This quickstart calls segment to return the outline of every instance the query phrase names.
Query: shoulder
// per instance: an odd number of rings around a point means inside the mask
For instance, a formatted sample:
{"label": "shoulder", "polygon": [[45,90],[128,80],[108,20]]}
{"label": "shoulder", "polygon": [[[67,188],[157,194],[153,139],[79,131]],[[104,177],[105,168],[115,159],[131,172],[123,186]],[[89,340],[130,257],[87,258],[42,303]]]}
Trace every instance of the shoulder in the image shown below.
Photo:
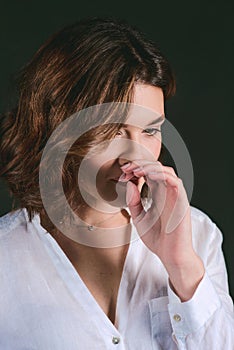
{"label": "shoulder", "polygon": [[194,230],[197,229],[201,230],[201,228],[205,229],[207,233],[207,231],[214,231],[217,227],[216,223],[215,222],[208,213],[204,212],[203,210],[193,206],[190,206],[191,212],[191,216],[192,224],[194,228]]}
{"label": "shoulder", "polygon": [[191,205],[190,206],[192,219],[195,221],[204,222],[206,222],[212,225],[214,223],[209,214],[207,213],[202,209],[200,209]]}
{"label": "shoulder", "polygon": [[220,229],[209,215],[202,210],[196,207],[190,206],[191,210],[192,232],[193,244],[196,251],[205,256],[212,250],[220,249],[223,239],[223,235]]}
{"label": "shoulder", "polygon": [[6,234],[8,234],[18,228],[18,229],[22,229],[27,227],[28,217],[26,209],[19,209],[8,213],[1,217],[0,218],[0,237]]}

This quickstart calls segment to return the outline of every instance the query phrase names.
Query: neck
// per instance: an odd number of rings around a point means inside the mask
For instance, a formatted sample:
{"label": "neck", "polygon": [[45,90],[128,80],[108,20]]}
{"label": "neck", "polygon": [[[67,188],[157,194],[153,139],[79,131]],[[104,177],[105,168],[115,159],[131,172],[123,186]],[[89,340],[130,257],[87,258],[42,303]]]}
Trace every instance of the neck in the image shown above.
{"label": "neck", "polygon": [[[87,270],[87,272],[100,270],[102,271],[106,271],[122,269],[123,263],[126,256],[129,245],[131,234],[131,225],[129,225],[130,217],[125,209],[117,211],[115,215],[108,213],[101,213],[86,207],[85,210],[79,210],[79,217],[89,225],[94,225],[103,220],[106,220],[99,224],[100,227],[91,232],[87,228],[89,227],[76,228],[77,232],[80,231],[82,237],[88,237],[87,240],[89,243],[89,235],[98,241],[110,243],[105,246],[105,244],[98,245],[88,244],[82,244],[79,238],[75,240],[73,236],[66,235],[58,230],[52,231],[50,233],[57,242],[77,270]],[[102,234],[103,232],[102,227],[106,227],[105,234],[106,235],[103,240]],[[113,236],[113,240],[111,235],[113,231],[115,229],[117,236]],[[41,223],[44,228],[47,229],[43,224],[43,218],[41,218]],[[118,244],[111,244],[115,242]]]}
{"label": "neck", "polygon": [[81,226],[91,226],[91,225],[98,228],[113,228],[123,226],[129,223],[129,219],[130,217],[128,213],[125,209],[115,208],[115,210],[109,211],[107,212],[99,211],[87,206],[85,206],[81,208],[77,214],[76,222],[78,227]]}

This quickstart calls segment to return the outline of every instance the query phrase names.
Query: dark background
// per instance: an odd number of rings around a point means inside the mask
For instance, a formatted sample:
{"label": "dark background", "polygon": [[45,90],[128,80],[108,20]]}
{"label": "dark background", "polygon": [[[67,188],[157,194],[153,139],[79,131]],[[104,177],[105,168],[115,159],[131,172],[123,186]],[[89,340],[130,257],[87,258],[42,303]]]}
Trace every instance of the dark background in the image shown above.
{"label": "dark background", "polygon": [[[233,85],[234,79],[233,68],[234,56],[233,39],[234,35],[233,24],[234,2],[226,0],[222,2],[214,1],[193,2],[185,1],[121,1],[115,2],[104,0],[98,2],[70,0],[66,1],[25,0],[3,1],[1,2],[0,19],[0,34],[1,38],[0,63],[1,70],[0,91],[0,113],[14,105],[15,98],[15,87],[14,80],[19,70],[31,57],[48,36],[65,25],[88,16],[112,16],[124,19],[140,28],[147,36],[157,42],[162,51],[170,61],[177,79],[177,95],[167,103],[167,117],[181,134],[190,153],[194,169],[195,182],[191,204],[207,213],[223,232],[224,239],[223,248],[229,275],[229,283],[232,296],[234,296],[234,259],[233,255],[234,235],[233,223],[234,213],[233,199],[234,195],[233,177],[232,173],[234,128],[233,103]],[[9,211],[11,207],[11,200],[4,184],[0,181],[0,216]]]}

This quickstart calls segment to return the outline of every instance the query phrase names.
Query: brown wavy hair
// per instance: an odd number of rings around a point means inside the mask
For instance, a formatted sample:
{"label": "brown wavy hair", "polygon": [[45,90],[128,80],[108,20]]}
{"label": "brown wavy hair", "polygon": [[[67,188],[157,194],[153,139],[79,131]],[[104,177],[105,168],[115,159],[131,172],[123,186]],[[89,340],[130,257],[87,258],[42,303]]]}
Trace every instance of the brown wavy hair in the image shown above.
{"label": "brown wavy hair", "polygon": [[[152,41],[145,38],[144,34],[124,21],[111,18],[94,18],[85,19],[62,29],[48,39],[38,50],[27,65],[22,69],[18,86],[19,94],[17,106],[11,111],[1,116],[0,127],[0,175],[7,183],[11,194],[17,200],[12,209],[26,208],[31,221],[34,214],[42,214],[44,210],[39,187],[39,167],[43,150],[48,139],[59,124],[76,112],[88,107],[109,102],[131,102],[133,97],[133,89],[136,82],[147,84],[162,88],[165,100],[175,94],[175,79],[167,60]],[[104,137],[99,127],[82,136],[69,151],[62,172],[63,185],[70,204],[74,208],[77,204],[77,187],[72,176],[79,166],[80,160],[91,146],[112,135],[115,129],[110,127]],[[49,181],[54,182],[59,173],[55,168],[54,177]],[[54,200],[57,205],[59,211],[59,201]]]}

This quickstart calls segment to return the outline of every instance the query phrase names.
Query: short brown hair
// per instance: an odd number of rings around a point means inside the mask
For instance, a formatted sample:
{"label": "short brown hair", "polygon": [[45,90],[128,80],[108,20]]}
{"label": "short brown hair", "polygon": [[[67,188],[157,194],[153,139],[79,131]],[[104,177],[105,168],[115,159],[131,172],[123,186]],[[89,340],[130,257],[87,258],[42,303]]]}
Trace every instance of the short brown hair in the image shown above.
{"label": "short brown hair", "polygon": [[[175,94],[175,80],[170,67],[166,59],[152,41],[147,39],[139,30],[131,26],[124,21],[111,18],[96,18],[82,20],[62,29],[52,36],[39,49],[28,64],[23,68],[19,85],[19,95],[18,104],[14,110],[1,117],[0,130],[1,135],[0,146],[1,155],[0,176],[5,179],[13,196],[18,200],[18,207],[26,208],[31,219],[35,213],[41,213],[43,209],[39,186],[39,167],[42,153],[46,143],[52,133],[61,122],[76,112],[93,105],[109,102],[131,102],[134,83],[138,82],[160,87],[166,99]],[[72,185],[67,183],[64,187],[68,188]],[[67,171],[74,171],[70,167]]]}

